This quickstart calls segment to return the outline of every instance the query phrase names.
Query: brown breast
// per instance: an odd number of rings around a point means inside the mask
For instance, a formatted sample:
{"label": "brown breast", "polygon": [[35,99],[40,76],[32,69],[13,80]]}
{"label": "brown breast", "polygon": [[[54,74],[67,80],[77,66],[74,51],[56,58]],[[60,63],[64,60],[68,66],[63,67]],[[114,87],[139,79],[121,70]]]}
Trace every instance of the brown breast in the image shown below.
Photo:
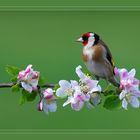
{"label": "brown breast", "polygon": [[102,61],[103,59],[103,51],[104,53],[103,48],[98,42],[98,44],[93,46],[94,55],[93,56],[93,60],[96,61]]}
{"label": "brown breast", "polygon": [[84,62],[87,62],[88,60],[88,56],[86,54],[82,53],[82,58]]}
{"label": "brown breast", "polygon": [[[92,56],[93,61],[98,61],[99,62],[100,60],[100,63],[103,59],[103,53],[104,53],[102,45],[99,43],[96,45],[92,46],[92,48],[88,51],[92,51],[93,52],[93,56]],[[90,54],[89,53],[85,53],[85,50],[83,50],[82,57],[83,61],[86,62],[90,59],[88,58],[91,58],[91,56],[89,56]]]}

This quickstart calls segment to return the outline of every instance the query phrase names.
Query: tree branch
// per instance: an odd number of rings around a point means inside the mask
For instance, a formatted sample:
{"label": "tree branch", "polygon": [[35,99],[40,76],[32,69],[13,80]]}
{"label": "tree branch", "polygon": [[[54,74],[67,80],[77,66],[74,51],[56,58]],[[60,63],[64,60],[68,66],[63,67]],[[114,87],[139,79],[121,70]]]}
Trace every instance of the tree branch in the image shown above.
{"label": "tree branch", "polygon": [[40,87],[44,88],[54,88],[55,86],[55,84],[46,84]]}
{"label": "tree branch", "polygon": [[[1,83],[0,86],[0,88],[9,88],[15,85],[16,84],[10,83]],[[46,84],[41,87],[45,88],[54,88],[55,86],[55,84]]]}
{"label": "tree branch", "polygon": [[1,85],[0,83],[0,88],[4,88],[11,87],[15,84],[11,83],[2,83]]}

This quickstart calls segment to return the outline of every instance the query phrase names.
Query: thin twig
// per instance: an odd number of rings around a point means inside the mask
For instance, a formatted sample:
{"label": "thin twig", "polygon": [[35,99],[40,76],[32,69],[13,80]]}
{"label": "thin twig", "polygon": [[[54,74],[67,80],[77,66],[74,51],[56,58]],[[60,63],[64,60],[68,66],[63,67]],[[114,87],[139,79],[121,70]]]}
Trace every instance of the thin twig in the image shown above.
{"label": "thin twig", "polygon": [[1,85],[0,83],[0,88],[6,88],[11,87],[15,84],[11,83],[2,83]]}
{"label": "thin twig", "polygon": [[54,88],[55,86],[55,84],[46,84],[40,87],[44,88],[46,87],[49,88]]}
{"label": "thin twig", "polygon": [[[0,86],[0,88],[9,88],[15,85],[16,84],[10,83],[1,83]],[[44,87],[48,88],[54,88],[55,86],[55,84],[46,84],[41,87],[46,88]]]}

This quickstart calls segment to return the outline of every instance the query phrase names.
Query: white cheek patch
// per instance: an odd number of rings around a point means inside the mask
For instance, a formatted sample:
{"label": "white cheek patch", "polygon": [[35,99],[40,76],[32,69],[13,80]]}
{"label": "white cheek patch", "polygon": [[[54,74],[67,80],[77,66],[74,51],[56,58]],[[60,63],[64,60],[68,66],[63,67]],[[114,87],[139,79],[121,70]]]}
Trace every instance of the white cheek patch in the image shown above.
{"label": "white cheek patch", "polygon": [[95,38],[92,36],[88,38],[88,42],[86,46],[84,47],[91,48],[92,47],[95,41]]}
{"label": "white cheek patch", "polygon": [[94,34],[95,33],[90,33],[90,37],[91,35],[93,38]]}
{"label": "white cheek patch", "polygon": [[88,41],[94,43],[95,39],[94,37],[90,37],[89,36]]}
{"label": "white cheek patch", "polygon": [[84,55],[88,56],[88,60],[92,60],[94,52],[92,48],[89,48],[85,47],[83,52],[84,54]]}

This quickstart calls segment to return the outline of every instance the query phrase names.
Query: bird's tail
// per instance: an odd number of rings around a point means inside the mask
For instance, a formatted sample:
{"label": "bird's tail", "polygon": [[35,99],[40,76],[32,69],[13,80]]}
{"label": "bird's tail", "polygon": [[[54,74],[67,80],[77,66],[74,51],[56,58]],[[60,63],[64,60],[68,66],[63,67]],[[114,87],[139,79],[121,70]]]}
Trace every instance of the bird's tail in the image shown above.
{"label": "bird's tail", "polygon": [[116,77],[111,77],[111,78],[107,80],[111,83],[116,87],[120,87],[120,84],[118,82],[115,78]]}

